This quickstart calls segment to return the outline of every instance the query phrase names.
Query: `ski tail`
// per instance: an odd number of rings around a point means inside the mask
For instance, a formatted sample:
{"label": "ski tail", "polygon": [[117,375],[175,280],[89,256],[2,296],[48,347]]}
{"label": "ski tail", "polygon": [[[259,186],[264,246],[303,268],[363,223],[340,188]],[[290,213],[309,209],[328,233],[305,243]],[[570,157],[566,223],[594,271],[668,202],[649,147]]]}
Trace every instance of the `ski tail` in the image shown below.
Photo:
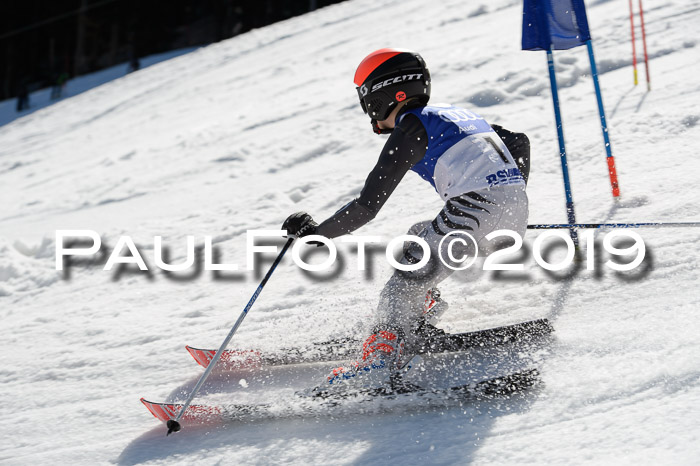
{"label": "ski tail", "polygon": [[[190,405],[184,414],[182,420],[190,422],[201,422],[220,417],[222,413],[222,408],[217,406]],[[142,397],[140,400],[153,416],[163,422],[176,418],[183,405],[179,404],[172,404],[151,402]]]}
{"label": "ski tail", "polygon": [[516,393],[527,390],[537,385],[541,382],[539,370],[535,368],[485,380],[479,382],[473,386],[468,386],[456,387],[449,389],[458,393],[467,391],[471,391],[471,395],[485,397],[507,397]]}
{"label": "ski tail", "polygon": [[530,321],[472,332],[457,334],[447,334],[442,338],[435,341],[435,346],[441,350],[446,352],[452,350],[457,351],[475,347],[492,346],[507,344],[517,341],[526,342],[530,341],[534,342],[552,333],[554,329],[548,319],[538,319]]}
{"label": "ski tail", "polygon": [[[222,354],[217,365],[222,369],[235,369],[252,368],[261,366],[263,362],[261,353],[256,350],[225,350]],[[187,350],[197,363],[206,369],[216,354],[216,350],[194,348],[186,345]]]}

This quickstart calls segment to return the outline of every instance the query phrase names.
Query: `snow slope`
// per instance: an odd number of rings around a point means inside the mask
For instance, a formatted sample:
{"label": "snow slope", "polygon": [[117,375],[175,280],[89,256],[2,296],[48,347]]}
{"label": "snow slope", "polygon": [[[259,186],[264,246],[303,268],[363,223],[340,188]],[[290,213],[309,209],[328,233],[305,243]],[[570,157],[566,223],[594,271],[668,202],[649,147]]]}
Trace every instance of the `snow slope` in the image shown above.
{"label": "snow slope", "polygon": [[[351,0],[165,61],[65,100],[0,127],[0,391],[2,410],[0,462],[9,464],[182,463],[214,464],[424,462],[443,464],[490,463],[694,464],[700,456],[700,379],[698,231],[691,229],[641,230],[650,257],[638,272],[617,274],[605,268],[568,277],[545,273],[527,256],[527,274],[457,273],[441,287],[452,308],[443,323],[449,331],[464,331],[549,316],[556,329],[556,340],[541,364],[543,387],[521,397],[441,409],[316,419],[295,419],[187,429],[166,439],[163,428],[141,405],[138,399],[173,400],[201,374],[182,346],[218,346],[261,278],[250,272],[217,276],[201,270],[186,274],[105,272],[99,264],[82,262],[63,275],[54,269],[54,230],[91,229],[100,233],[108,254],[120,235],[130,235],[153,266],[153,236],[162,235],[174,262],[185,259],[185,235],[212,235],[224,261],[245,265],[245,230],[259,228],[276,229],[290,212],[307,210],[320,220],[357,195],[385,139],[374,136],[357,102],[351,76],[366,53],[386,45],[420,50],[433,74],[433,101],[468,106],[490,121],[528,134],[532,144],[530,223],[564,223],[564,201],[544,52],[520,52],[521,1],[503,0],[479,3]],[[665,0],[646,7],[653,90],[632,84],[628,13],[625,3],[600,0],[587,4],[624,202],[612,202],[594,96],[584,48],[555,53],[574,195],[579,221],[700,221],[700,188],[691,175],[700,167],[695,148],[700,118],[699,0]],[[325,280],[311,279],[285,259],[234,339],[234,346],[272,348],[297,345],[346,332],[367,321],[391,269],[380,257],[367,273],[355,271],[352,254],[345,269]],[[375,220],[357,233],[392,237],[438,212],[441,202],[428,185],[410,173]],[[213,379],[204,400],[235,380]],[[528,232],[528,245],[540,233]]]}

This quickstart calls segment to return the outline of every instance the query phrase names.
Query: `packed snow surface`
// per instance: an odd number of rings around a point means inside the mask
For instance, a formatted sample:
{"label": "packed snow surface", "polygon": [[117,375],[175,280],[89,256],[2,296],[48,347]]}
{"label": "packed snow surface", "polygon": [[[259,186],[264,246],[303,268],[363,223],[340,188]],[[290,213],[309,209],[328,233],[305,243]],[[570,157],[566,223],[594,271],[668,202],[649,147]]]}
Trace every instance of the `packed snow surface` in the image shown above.
{"label": "packed snow surface", "polygon": [[[247,229],[278,229],[288,214],[304,209],[321,221],[357,195],[383,144],[360,109],[352,80],[356,66],[367,53],[385,46],[415,49],[426,59],[433,77],[433,100],[471,108],[489,121],[527,134],[531,140],[530,223],[565,223],[564,199],[545,53],[520,51],[522,1],[351,0],[155,64],[0,126],[0,390],[2,409],[0,462],[8,464],[120,464],[381,463],[389,460],[404,463],[694,464],[700,457],[700,267],[700,230],[691,228],[637,229],[647,247],[647,260],[633,272],[616,273],[602,264],[609,258],[601,246],[605,232],[596,232],[598,269],[545,273],[528,252],[509,258],[526,262],[526,271],[457,273],[440,287],[451,308],[441,325],[449,331],[468,331],[548,316],[557,332],[540,363],[542,386],[519,397],[443,408],[192,427],[166,439],[164,427],[138,402],[141,396],[157,401],[179,400],[201,373],[183,346],[218,347],[257,285],[261,275],[245,270]],[[700,136],[700,0],[648,2],[645,13],[652,84],[633,85],[627,2],[588,1],[588,10],[623,200],[613,202],[586,49],[555,52],[573,193],[579,222],[700,221],[697,141]],[[356,256],[348,252],[345,268],[324,280],[308,276],[285,257],[230,346],[274,350],[350,333],[370,321],[378,293],[392,271],[380,252],[366,272],[356,271]],[[107,255],[123,234],[131,236],[151,269],[102,270],[105,257],[81,258],[64,273],[55,270],[54,237],[57,229],[98,231]],[[442,202],[428,184],[409,173],[375,220],[357,232],[391,239],[438,212]],[[162,236],[173,264],[186,260],[185,236],[194,234],[198,247],[209,234],[223,262],[240,264],[241,271],[216,274],[203,270],[166,274],[154,267],[154,236]],[[216,376],[198,402],[217,400],[230,382],[241,393],[250,385],[246,378]],[[525,241],[530,247],[541,231],[529,231]]]}

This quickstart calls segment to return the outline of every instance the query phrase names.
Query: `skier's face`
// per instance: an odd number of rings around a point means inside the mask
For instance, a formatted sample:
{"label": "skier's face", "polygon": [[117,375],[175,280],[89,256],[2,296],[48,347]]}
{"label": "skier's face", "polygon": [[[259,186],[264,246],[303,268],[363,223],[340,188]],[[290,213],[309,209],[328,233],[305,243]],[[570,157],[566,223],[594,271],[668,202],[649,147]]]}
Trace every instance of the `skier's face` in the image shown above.
{"label": "skier's face", "polygon": [[387,119],[381,121],[377,121],[377,125],[380,129],[385,130],[391,130],[395,128],[395,120],[398,113],[400,109],[404,106],[406,102],[401,102],[390,114]]}
{"label": "skier's face", "polygon": [[392,129],[395,127],[395,118],[391,118],[391,115],[387,120],[379,121],[377,121],[377,126],[381,129],[383,130]]}

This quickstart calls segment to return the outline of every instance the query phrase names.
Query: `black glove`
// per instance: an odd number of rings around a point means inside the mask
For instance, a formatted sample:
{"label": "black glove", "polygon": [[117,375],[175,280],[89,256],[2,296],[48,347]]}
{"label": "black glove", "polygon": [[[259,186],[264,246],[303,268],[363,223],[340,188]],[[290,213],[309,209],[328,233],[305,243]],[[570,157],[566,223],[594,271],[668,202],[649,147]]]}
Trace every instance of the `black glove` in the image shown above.
{"label": "black glove", "polygon": [[282,229],[287,231],[287,235],[299,238],[301,237],[315,234],[318,224],[314,222],[311,216],[305,212],[298,212],[289,216],[284,222],[282,226]]}

